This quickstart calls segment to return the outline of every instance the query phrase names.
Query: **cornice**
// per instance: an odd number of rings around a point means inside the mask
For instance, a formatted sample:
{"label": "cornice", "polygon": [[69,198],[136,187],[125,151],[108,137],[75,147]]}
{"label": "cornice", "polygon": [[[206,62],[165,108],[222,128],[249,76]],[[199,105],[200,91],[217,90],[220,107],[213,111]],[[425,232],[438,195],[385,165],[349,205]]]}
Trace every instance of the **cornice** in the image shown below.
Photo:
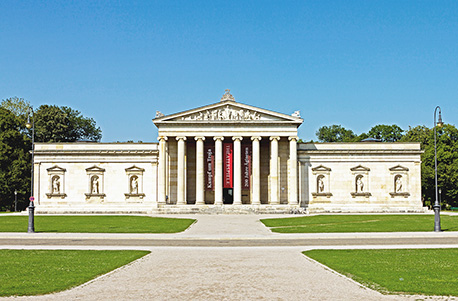
{"label": "cornice", "polygon": [[420,155],[425,151],[421,150],[375,150],[371,149],[357,150],[347,149],[345,150],[298,150],[298,153],[308,155],[306,154],[321,155],[336,155],[334,154],[343,155],[362,155],[383,154],[392,154],[415,155]]}
{"label": "cornice", "polygon": [[298,125],[302,124],[302,121],[282,120],[178,120],[180,121],[174,120],[169,120],[165,121],[162,121],[161,124],[174,125],[203,125],[201,124],[209,125],[207,124],[216,125],[229,125],[233,124],[254,125],[261,125],[259,124],[268,125],[275,125],[294,124]]}
{"label": "cornice", "polygon": [[35,150],[35,155],[80,155],[78,156],[85,155],[93,155],[114,156],[118,156],[122,155],[126,156],[131,155],[157,155],[159,151],[157,150]]}

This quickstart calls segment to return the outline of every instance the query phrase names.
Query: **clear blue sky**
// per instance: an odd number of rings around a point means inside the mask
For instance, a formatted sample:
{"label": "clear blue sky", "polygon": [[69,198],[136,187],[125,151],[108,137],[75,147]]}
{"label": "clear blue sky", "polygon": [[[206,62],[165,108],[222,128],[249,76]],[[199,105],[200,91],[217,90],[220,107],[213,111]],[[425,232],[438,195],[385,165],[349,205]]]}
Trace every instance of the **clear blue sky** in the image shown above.
{"label": "clear blue sky", "polygon": [[458,125],[458,1],[219,1],[18,1],[2,0],[0,4],[0,98],[23,97],[37,107],[43,103],[69,106],[94,119],[102,129],[104,142],[134,140],[157,141],[157,131],[151,120],[157,110],[169,114],[217,102],[226,89],[230,89],[236,101],[288,114],[300,109],[304,122],[298,134],[304,140],[316,139],[314,132],[323,125],[339,124],[358,133],[366,132],[375,124],[397,124],[406,130],[408,126],[425,125],[432,128],[434,107],[441,105],[444,122]]}

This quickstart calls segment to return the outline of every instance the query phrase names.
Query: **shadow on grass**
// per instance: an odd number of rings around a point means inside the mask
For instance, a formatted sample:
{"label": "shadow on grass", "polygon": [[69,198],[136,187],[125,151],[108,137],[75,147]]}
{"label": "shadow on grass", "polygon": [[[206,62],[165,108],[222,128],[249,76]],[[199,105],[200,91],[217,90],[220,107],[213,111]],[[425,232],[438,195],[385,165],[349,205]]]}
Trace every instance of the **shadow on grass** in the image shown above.
{"label": "shadow on grass", "polygon": [[458,231],[458,227],[451,227],[449,228],[444,228],[440,229],[444,232],[449,231]]}

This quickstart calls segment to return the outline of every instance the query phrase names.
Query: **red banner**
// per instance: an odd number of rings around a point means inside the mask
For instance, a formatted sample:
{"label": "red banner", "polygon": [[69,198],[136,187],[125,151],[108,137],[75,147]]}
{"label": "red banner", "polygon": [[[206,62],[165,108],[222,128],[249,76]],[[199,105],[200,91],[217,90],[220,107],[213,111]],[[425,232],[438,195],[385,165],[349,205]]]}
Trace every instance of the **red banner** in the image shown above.
{"label": "red banner", "polygon": [[223,188],[233,188],[233,172],[232,174],[233,168],[232,170],[233,164],[233,144],[231,143],[223,143],[223,150],[224,170],[223,172],[224,178]]}
{"label": "red banner", "polygon": [[249,190],[250,188],[251,165],[251,159],[252,153],[250,144],[246,144],[242,145],[242,189],[245,190]]}
{"label": "red banner", "polygon": [[212,145],[205,145],[205,150],[204,148],[205,153],[204,157],[205,163],[204,161],[205,167],[205,190],[210,191],[214,190],[214,146]]}

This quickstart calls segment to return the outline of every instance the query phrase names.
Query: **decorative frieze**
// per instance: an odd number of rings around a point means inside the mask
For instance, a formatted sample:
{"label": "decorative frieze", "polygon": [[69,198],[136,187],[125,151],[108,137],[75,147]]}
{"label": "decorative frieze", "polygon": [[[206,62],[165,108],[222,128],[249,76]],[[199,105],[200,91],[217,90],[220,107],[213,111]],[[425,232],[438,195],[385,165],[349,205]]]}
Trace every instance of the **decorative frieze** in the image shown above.
{"label": "decorative frieze", "polygon": [[234,121],[241,120],[245,121],[254,120],[260,120],[261,116],[258,112],[246,109],[236,108],[232,107],[228,105],[226,107],[222,108],[213,109],[209,109],[185,116],[182,117],[182,120],[206,120],[211,121],[234,120]]}

